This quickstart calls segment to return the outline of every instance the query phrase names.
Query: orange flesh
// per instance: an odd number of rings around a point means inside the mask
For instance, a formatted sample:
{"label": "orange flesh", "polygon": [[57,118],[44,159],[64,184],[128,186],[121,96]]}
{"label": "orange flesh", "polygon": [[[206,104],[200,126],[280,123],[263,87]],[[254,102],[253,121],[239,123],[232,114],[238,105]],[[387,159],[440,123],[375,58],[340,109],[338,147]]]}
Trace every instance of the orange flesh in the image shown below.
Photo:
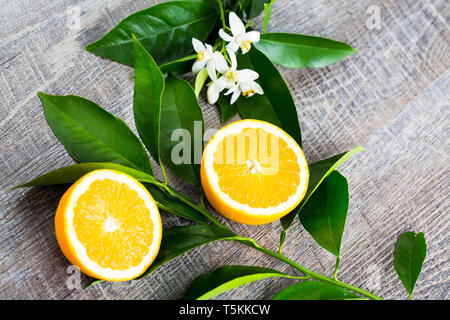
{"label": "orange flesh", "polygon": [[253,208],[266,208],[284,203],[295,194],[300,183],[300,168],[297,161],[297,157],[293,150],[289,148],[286,142],[263,129],[248,128],[238,133],[230,135],[218,143],[214,156],[214,169],[218,177],[220,189],[232,199],[242,204],[246,204]]}
{"label": "orange flesh", "polygon": [[153,225],[150,212],[146,206],[144,200],[140,198],[137,192],[125,184],[108,179],[94,181],[86,192],[79,197],[74,208],[73,224],[77,238],[87,250],[87,254],[90,259],[96,262],[102,267],[117,270],[125,270],[140,264],[144,256],[148,253],[153,237]]}

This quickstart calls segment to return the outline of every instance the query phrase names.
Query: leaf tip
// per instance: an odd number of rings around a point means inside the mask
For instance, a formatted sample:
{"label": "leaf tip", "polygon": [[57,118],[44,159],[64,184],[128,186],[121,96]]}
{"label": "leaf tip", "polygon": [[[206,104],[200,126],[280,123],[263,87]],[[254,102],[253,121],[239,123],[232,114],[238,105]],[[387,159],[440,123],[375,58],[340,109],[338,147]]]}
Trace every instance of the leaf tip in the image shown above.
{"label": "leaf tip", "polygon": [[86,285],[83,289],[86,290],[95,285],[98,283],[102,282],[105,280],[96,279],[92,281]]}
{"label": "leaf tip", "polygon": [[96,41],[89,44],[86,47],[85,45],[85,50],[91,53],[94,53],[95,55],[95,46],[96,42]]}

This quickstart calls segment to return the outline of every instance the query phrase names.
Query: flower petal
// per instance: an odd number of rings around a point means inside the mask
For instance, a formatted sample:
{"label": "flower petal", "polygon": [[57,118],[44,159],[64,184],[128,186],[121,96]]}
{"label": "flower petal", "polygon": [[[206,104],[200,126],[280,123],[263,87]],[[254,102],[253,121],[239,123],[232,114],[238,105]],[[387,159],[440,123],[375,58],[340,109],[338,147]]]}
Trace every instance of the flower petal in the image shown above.
{"label": "flower petal", "polygon": [[227,49],[227,52],[231,62],[231,65],[230,70],[236,70],[237,66],[237,62],[236,57],[235,52],[229,49]]}
{"label": "flower petal", "polygon": [[210,45],[205,43],[206,49],[206,51],[212,54],[213,52],[213,47]]}
{"label": "flower petal", "polygon": [[242,55],[243,54],[244,54],[248,53],[251,47],[250,45],[248,48],[246,47],[241,48]]}
{"label": "flower petal", "polygon": [[206,48],[202,42],[195,38],[192,38],[192,42],[194,49],[197,53],[203,51],[207,50],[206,49]]}
{"label": "flower petal", "polygon": [[207,94],[207,98],[209,103],[212,104],[216,103],[219,97],[220,92],[219,92],[215,86],[212,85],[208,87]]}
{"label": "flower petal", "polygon": [[227,44],[226,48],[231,50],[231,51],[235,52],[239,49],[240,45],[238,42],[234,41],[233,41],[228,44]]}
{"label": "flower petal", "polygon": [[234,40],[234,38],[226,33],[223,29],[220,29],[219,32],[219,36],[224,40],[228,42],[230,42]]}
{"label": "flower petal", "polygon": [[246,29],[243,23],[240,19],[234,12],[230,12],[229,17],[230,28],[232,32],[233,36],[237,36],[245,34]]}
{"label": "flower petal", "polygon": [[231,99],[230,104],[232,104],[236,102],[236,101],[239,97],[241,93],[241,91],[239,90],[235,90],[237,91],[234,91],[232,96]]}
{"label": "flower petal", "polygon": [[255,93],[262,95],[264,94],[264,91],[263,90],[259,84],[253,81],[252,81],[251,85],[253,90],[255,91]]}
{"label": "flower petal", "polygon": [[253,70],[249,69],[245,69],[237,71],[237,78],[239,82],[247,82],[255,80],[259,77],[259,74]]}
{"label": "flower petal", "polygon": [[227,84],[227,82],[225,78],[225,77],[221,76],[223,77],[218,77],[220,78],[211,85],[215,85],[218,91],[220,92],[224,90]]}
{"label": "flower petal", "polygon": [[203,69],[207,61],[205,60],[201,60],[199,61],[195,61],[192,67],[192,71],[195,75],[197,73],[202,69]]}
{"label": "flower petal", "polygon": [[215,64],[213,60],[209,60],[207,63],[207,72],[211,80],[216,81],[217,77],[216,75],[216,71]]}
{"label": "flower petal", "polygon": [[228,95],[235,92],[236,90],[240,90],[239,87],[239,86],[240,85],[236,84],[228,90],[224,95]]}
{"label": "flower petal", "polygon": [[224,77],[220,77],[217,81],[213,82],[208,88],[207,93],[207,97],[208,101],[210,104],[214,104],[218,100],[220,93],[224,88],[225,81]]}
{"label": "flower petal", "polygon": [[228,65],[224,57],[221,53],[216,51],[213,55],[213,60],[215,65],[215,69],[222,74],[226,73],[229,70]]}
{"label": "flower petal", "polygon": [[259,42],[260,38],[260,32],[256,31],[250,31],[245,34],[245,39],[251,41],[252,43]]}

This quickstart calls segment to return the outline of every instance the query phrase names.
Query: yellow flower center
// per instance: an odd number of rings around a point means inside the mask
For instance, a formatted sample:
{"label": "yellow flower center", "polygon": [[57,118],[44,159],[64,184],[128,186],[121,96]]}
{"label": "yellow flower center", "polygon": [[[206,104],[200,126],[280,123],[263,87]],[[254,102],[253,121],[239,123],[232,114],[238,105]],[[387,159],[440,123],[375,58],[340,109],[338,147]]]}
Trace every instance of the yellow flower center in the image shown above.
{"label": "yellow flower center", "polygon": [[235,71],[228,71],[225,75],[225,77],[227,81],[227,82],[231,82],[235,83],[237,80],[237,72]]}
{"label": "yellow flower center", "polygon": [[204,51],[200,51],[199,53],[198,51],[197,57],[197,61],[200,61],[204,59],[205,57],[205,53]]}
{"label": "yellow flower center", "polygon": [[252,89],[242,92],[242,94],[245,98],[246,95],[246,97],[250,97],[254,95],[255,91]]}
{"label": "yellow flower center", "polygon": [[245,41],[241,41],[241,45],[240,46],[242,51],[249,51],[251,48],[251,43],[253,43],[249,40],[243,40]]}

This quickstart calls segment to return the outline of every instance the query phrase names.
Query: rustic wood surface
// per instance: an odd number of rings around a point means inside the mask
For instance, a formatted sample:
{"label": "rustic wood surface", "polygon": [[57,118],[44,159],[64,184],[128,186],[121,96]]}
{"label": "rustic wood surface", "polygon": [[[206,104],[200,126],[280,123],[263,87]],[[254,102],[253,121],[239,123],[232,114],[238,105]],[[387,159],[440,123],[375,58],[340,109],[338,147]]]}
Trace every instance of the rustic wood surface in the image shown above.
{"label": "rustic wood surface", "polygon": [[[415,299],[450,299],[450,266],[448,200],[449,179],[450,35],[450,6],[448,0],[318,1],[278,0],[274,6],[269,31],[300,33],[324,36],[349,43],[359,51],[345,60],[327,68],[295,70],[280,68],[296,102],[303,131],[305,153],[309,161],[315,161],[362,144],[368,149],[349,160],[340,171],[348,178],[351,195],[350,207],[343,243],[343,256],[339,275],[341,280],[371,291],[385,298],[406,299],[407,295],[396,275],[392,264],[395,241],[403,231],[424,231],[427,240],[428,254],[414,294]],[[6,191],[10,187],[49,171],[74,162],[47,126],[37,91],[53,94],[76,94],[94,101],[133,126],[132,113],[133,69],[92,55],[83,49],[85,45],[99,38],[126,16],[161,1],[141,0],[7,0],[1,3],[0,17],[0,299],[178,299],[196,277],[223,265],[236,264],[265,266],[296,274],[290,267],[251,249],[235,243],[217,242],[195,250],[165,265],[144,280],[124,283],[104,283],[87,290],[67,288],[69,264],[60,251],[55,238],[53,217],[59,199],[64,191],[64,187],[36,188]],[[317,246],[297,220],[289,231],[284,251],[288,257],[319,273],[331,275],[334,267],[333,256]],[[293,280],[268,279],[233,290],[218,297],[222,299],[269,299]],[[273,250],[277,248],[281,228],[278,222],[262,226],[247,226],[225,221],[242,235],[254,237],[260,244]],[[220,128],[218,108],[202,102],[207,127]],[[81,30],[69,29],[67,9],[75,5],[81,9]],[[380,28],[368,29],[369,6],[379,8],[381,16]],[[163,225],[168,226],[186,223],[176,217],[163,212]],[[199,195],[171,175],[173,185],[195,197]],[[257,28],[261,26],[261,17],[255,20]],[[82,285],[90,280],[82,275]]]}

